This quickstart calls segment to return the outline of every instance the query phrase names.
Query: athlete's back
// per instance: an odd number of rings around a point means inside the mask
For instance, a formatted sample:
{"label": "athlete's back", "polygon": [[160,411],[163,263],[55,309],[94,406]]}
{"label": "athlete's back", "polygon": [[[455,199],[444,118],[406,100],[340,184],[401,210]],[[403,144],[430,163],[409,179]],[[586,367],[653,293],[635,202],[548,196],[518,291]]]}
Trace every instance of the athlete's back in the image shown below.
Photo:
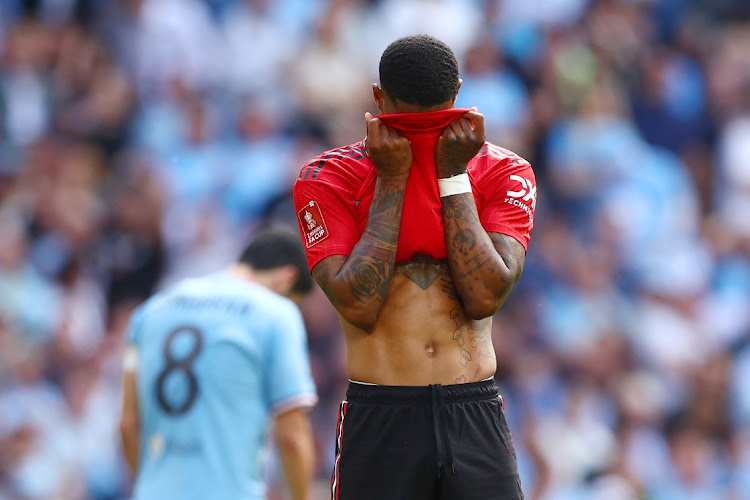
{"label": "athlete's back", "polygon": [[315,403],[315,389],[310,372],[303,322],[299,311],[292,302],[257,285],[245,282],[227,273],[218,273],[201,278],[186,280],[147,301],[135,314],[127,339],[138,351],[137,391],[141,425],[140,456],[134,496],[135,500],[246,499],[264,498],[265,489],[262,477],[263,455],[270,416],[291,407]]}

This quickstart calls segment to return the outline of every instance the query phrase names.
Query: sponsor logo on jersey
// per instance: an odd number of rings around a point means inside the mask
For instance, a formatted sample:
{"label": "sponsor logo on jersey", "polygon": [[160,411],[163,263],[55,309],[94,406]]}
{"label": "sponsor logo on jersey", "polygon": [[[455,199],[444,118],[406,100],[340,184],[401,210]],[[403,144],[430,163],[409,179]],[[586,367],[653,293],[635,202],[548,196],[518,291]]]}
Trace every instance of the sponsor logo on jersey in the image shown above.
{"label": "sponsor logo on jersey", "polygon": [[310,201],[307,205],[298,212],[299,221],[303,230],[306,247],[309,248],[323,240],[329,236],[329,232],[326,225],[318,203],[314,201]]}
{"label": "sponsor logo on jersey", "polygon": [[516,190],[507,190],[505,202],[523,209],[528,214],[530,221],[533,221],[533,210],[535,209],[537,193],[537,189],[531,180],[514,174],[510,176],[510,180],[520,184],[520,189]]}

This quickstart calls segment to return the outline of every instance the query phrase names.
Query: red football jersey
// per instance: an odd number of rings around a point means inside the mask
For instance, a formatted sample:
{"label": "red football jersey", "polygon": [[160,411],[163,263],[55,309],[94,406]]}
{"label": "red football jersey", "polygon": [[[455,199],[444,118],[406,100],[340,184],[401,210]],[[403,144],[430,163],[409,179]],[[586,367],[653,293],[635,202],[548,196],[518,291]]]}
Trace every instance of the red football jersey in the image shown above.
{"label": "red football jersey", "polygon": [[[349,255],[364,231],[374,193],[376,171],[365,150],[365,141],[322,153],[303,166],[295,183],[293,195],[302,237],[305,244],[310,270],[325,257],[332,255]],[[396,262],[408,261],[417,254],[424,254],[439,259],[447,258],[444,236],[444,228],[434,158],[437,141],[445,126],[469,110],[449,109],[432,112],[379,116],[383,123],[394,128],[411,141],[414,160],[407,183]],[[536,181],[531,165],[524,159],[509,151],[487,142],[469,163],[467,169],[482,226],[486,231],[510,235],[527,248],[532,228],[536,201]]]}

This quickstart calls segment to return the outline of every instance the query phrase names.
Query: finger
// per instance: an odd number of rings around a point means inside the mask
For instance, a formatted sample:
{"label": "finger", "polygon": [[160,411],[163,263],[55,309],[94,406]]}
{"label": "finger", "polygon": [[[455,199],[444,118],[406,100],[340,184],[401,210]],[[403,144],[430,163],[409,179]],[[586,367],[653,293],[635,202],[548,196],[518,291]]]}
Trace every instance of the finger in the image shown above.
{"label": "finger", "polygon": [[379,119],[373,117],[368,112],[366,115],[366,118],[368,114],[370,118],[367,122],[367,134],[368,138],[374,141],[379,141],[381,137],[381,123]]}
{"label": "finger", "polygon": [[394,130],[390,127],[381,122],[379,126],[380,136],[382,141],[385,142],[391,141],[395,138],[394,135]]}
{"label": "finger", "polygon": [[403,149],[410,148],[410,141],[409,141],[404,137],[397,133],[394,138],[394,145],[399,149]]}
{"label": "finger", "polygon": [[474,136],[474,132],[471,121],[467,118],[462,118],[454,122],[460,128],[462,136],[469,138]]}
{"label": "finger", "polygon": [[451,122],[449,126],[455,138],[463,138],[465,135],[462,129],[460,122],[460,120],[456,120],[452,122]]}
{"label": "finger", "polygon": [[456,139],[455,133],[454,132],[451,127],[451,125],[448,125],[443,131],[439,140],[452,140]]}
{"label": "finger", "polygon": [[399,142],[403,145],[411,145],[411,141],[409,140],[405,137],[399,132],[395,130],[394,129],[394,134]]}
{"label": "finger", "polygon": [[392,128],[385,125],[382,126],[383,129],[387,129],[387,137],[390,142],[398,142],[400,138],[402,138],[398,131]]}
{"label": "finger", "polygon": [[[400,146],[405,146],[411,143],[397,130],[387,126],[388,130],[388,140],[395,145]],[[384,124],[382,128],[387,128]]]}
{"label": "finger", "polygon": [[477,112],[478,110],[478,108],[477,107],[473,107],[469,109],[471,109],[471,111]]}
{"label": "finger", "polygon": [[475,111],[471,111],[462,116],[470,120],[477,138],[484,140],[485,138],[485,127],[484,116],[480,113]]}

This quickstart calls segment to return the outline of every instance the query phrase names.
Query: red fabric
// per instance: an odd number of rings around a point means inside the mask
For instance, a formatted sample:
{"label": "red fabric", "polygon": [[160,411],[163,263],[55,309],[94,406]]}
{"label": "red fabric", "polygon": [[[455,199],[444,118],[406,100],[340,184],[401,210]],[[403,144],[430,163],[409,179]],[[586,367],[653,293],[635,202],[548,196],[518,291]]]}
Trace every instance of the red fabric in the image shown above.
{"label": "red fabric", "polygon": [[[332,255],[349,255],[363,233],[374,193],[376,174],[373,164],[366,155],[364,141],[324,153],[304,165],[294,186],[294,200],[302,236],[305,241],[310,270],[325,257]],[[435,145],[444,127],[468,110],[451,109],[436,112],[378,116],[384,123],[398,130],[412,142],[414,161],[408,180],[396,262],[408,261],[419,253],[446,259],[443,222],[434,161]],[[536,193],[536,184],[533,171],[529,163],[513,153],[487,142],[467,167],[482,226],[487,231],[511,235],[527,248],[533,221]],[[324,233],[310,222],[320,220],[325,222],[325,236],[318,239],[309,236]]]}
{"label": "red fabric", "polygon": [[[473,169],[470,162],[469,173],[470,177],[474,174],[474,183],[493,191],[479,190],[482,200],[476,200],[482,227],[488,232],[494,232],[512,236],[527,249],[534,223],[534,215],[536,204],[536,180],[532,167],[527,161],[511,152],[490,144],[486,158],[489,169]],[[501,164],[493,163],[493,158],[504,157]],[[474,198],[477,199],[477,191]]]}
{"label": "red fabric", "polygon": [[[440,259],[448,258],[444,238],[444,229],[441,205],[438,188],[435,161],[435,149],[439,138],[446,126],[470,110],[453,108],[444,110],[430,112],[381,115],[377,117],[386,125],[395,129],[411,142],[413,162],[407,183],[396,262],[402,262],[408,260],[416,254],[425,254]],[[365,199],[368,206],[372,199],[373,190]]]}

